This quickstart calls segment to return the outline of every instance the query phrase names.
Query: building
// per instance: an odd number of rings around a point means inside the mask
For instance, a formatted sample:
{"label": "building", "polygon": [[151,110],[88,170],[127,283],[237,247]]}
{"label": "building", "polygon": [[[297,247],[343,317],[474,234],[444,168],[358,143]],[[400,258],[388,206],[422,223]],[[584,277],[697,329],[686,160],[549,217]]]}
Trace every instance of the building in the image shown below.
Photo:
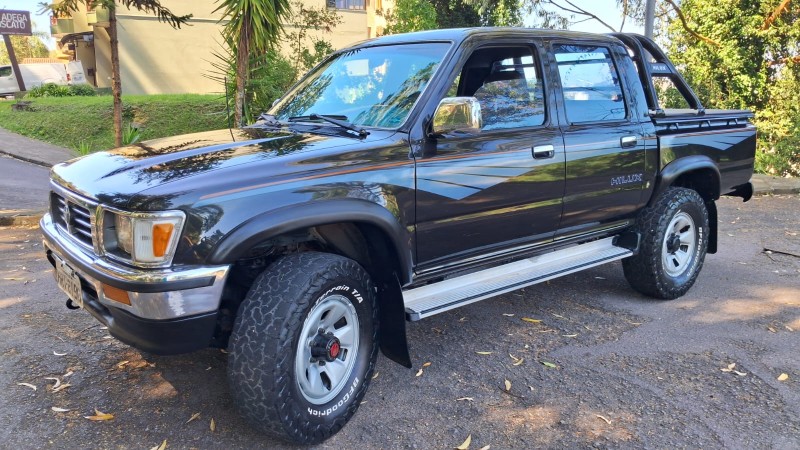
{"label": "building", "polygon": [[[221,12],[214,12],[218,5],[214,0],[162,0],[162,4],[178,15],[193,14],[189,23],[177,30],[164,23],[160,23],[156,17],[136,10],[130,10],[118,5],[117,13],[121,76],[124,94],[199,93],[219,93],[222,89],[219,83],[208,78],[214,71],[212,63],[215,59],[214,53],[221,53]],[[51,31],[61,49],[69,57],[81,61],[88,81],[99,88],[111,87],[110,39],[107,31],[108,11],[101,9],[88,9],[81,3],[81,10],[67,17],[51,17]],[[386,23],[382,15],[383,4],[390,0],[301,0],[305,7],[323,7],[336,10],[342,19],[333,34],[323,36],[337,49],[380,34]]]}

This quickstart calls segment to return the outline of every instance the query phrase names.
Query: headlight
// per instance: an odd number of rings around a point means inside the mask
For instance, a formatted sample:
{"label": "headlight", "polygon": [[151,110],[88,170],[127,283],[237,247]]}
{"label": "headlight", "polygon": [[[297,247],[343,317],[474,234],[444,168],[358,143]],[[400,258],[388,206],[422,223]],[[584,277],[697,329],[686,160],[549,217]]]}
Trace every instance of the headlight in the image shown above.
{"label": "headlight", "polygon": [[[103,246],[107,255],[143,266],[162,266],[170,263],[175,251],[185,218],[185,214],[180,211],[170,211],[150,213],[133,213],[106,210],[104,214],[104,238]],[[109,229],[113,225],[113,230]]]}

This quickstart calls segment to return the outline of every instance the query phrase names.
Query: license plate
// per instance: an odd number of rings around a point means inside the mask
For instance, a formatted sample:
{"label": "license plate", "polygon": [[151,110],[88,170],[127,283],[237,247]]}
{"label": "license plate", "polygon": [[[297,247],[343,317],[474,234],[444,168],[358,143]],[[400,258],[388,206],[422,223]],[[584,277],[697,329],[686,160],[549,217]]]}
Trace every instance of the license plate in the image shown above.
{"label": "license plate", "polygon": [[77,274],[67,263],[60,259],[56,259],[55,278],[60,289],[65,292],[74,303],[83,308],[83,300],[80,280]]}

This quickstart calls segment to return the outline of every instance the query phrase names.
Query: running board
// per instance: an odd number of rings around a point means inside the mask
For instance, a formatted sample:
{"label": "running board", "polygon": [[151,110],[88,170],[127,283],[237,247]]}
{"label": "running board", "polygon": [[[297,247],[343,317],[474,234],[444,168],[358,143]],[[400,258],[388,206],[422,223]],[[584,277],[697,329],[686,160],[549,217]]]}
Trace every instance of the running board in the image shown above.
{"label": "running board", "polygon": [[632,250],[614,245],[614,236],[604,239],[572,247],[457,277],[405,291],[403,295],[406,313],[409,320],[415,321],[462,306],[545,281],[633,255]]}

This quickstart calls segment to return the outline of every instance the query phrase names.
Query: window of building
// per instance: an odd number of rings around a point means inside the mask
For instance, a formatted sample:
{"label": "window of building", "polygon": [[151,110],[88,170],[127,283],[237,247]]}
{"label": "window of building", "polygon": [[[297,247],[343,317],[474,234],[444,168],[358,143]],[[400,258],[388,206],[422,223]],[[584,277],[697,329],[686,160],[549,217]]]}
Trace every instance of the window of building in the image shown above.
{"label": "window of building", "polygon": [[620,83],[619,75],[607,48],[591,46],[571,45],[556,45],[553,50],[558,66],[564,98],[567,118],[571,123],[623,120],[626,116],[626,107]]}
{"label": "window of building", "polygon": [[330,9],[353,10],[365,10],[366,4],[366,0],[327,0],[327,7]]}

